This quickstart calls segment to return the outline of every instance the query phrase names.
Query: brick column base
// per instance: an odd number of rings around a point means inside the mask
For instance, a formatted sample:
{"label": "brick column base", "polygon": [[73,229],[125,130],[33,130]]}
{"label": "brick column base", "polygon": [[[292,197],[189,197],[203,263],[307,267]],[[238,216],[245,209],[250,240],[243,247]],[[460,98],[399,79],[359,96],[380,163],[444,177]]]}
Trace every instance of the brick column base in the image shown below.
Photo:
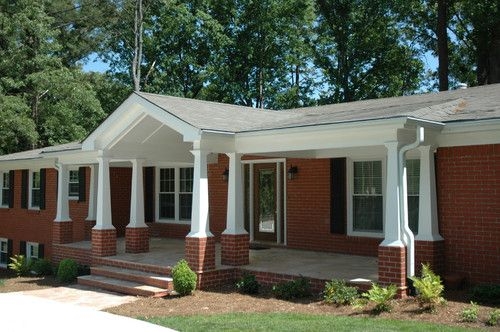
{"label": "brick column base", "polygon": [[383,285],[395,284],[398,288],[397,297],[402,298],[406,297],[407,293],[406,278],[406,247],[399,247],[379,246],[378,251],[378,271],[379,283]]}
{"label": "brick column base", "polygon": [[235,235],[231,234],[221,234],[221,263],[224,265],[229,265],[234,266],[245,265],[249,264],[249,234],[239,234]]}
{"label": "brick column base", "polygon": [[148,227],[136,228],[130,228],[126,227],[126,253],[140,253],[149,252],[149,241],[150,233]]}
{"label": "brick column base", "polygon": [[191,268],[196,272],[200,272],[207,271],[215,269],[215,237],[200,238],[190,237],[185,237],[185,258]]}
{"label": "brick column base", "polygon": [[92,228],[96,225],[96,221],[94,220],[85,220],[84,223],[84,236],[85,240],[91,240],[92,236]]}
{"label": "brick column base", "polygon": [[445,271],[444,256],[444,240],[439,241],[415,241],[415,271],[417,276],[420,276],[421,272],[421,268],[422,264],[429,264],[434,272],[439,275],[443,275]]}
{"label": "brick column base", "polygon": [[112,256],[116,255],[116,229],[108,229],[102,230],[96,229],[92,229],[92,255],[99,257]]}
{"label": "brick column base", "polygon": [[52,231],[52,242],[55,244],[62,244],[69,243],[73,242],[73,222],[71,221],[56,221],[58,222],[53,222]]}

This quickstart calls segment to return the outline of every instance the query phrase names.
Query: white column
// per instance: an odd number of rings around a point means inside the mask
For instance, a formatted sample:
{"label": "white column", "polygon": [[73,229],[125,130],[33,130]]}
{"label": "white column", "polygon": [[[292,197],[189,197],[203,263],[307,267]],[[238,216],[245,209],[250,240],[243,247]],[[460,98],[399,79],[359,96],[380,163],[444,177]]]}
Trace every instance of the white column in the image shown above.
{"label": "white column", "polygon": [[233,153],[227,153],[229,160],[228,194],[227,195],[227,212],[226,229],[223,234],[237,235],[238,234],[248,234],[244,228],[244,207],[243,176],[241,160],[241,154]]}
{"label": "white column", "polygon": [[69,176],[69,172],[67,166],[61,163],[57,163],[58,173],[58,180],[57,203],[57,208],[56,217],[54,221],[59,222],[67,221],[71,221],[69,214],[68,190]]}
{"label": "white column", "polygon": [[384,246],[396,246],[401,247],[403,246],[401,232],[399,197],[399,159],[398,161],[399,143],[396,141],[384,143],[387,149],[386,181],[385,204],[385,213],[384,228],[385,238],[381,245]]}
{"label": "white column", "polygon": [[143,165],[144,161],[140,159],[131,160],[132,164],[132,178],[131,195],[130,218],[130,222],[127,227],[130,228],[142,228],[147,227],[144,220],[144,191],[143,184]]}
{"label": "white column", "polygon": [[114,226],[112,225],[111,208],[110,186],[109,167],[109,158],[101,156],[97,157],[99,166],[98,175],[97,200],[96,220],[96,224],[93,229],[102,230],[110,229],[114,229]]}
{"label": "white column", "polygon": [[207,165],[207,157],[208,153],[199,149],[191,150],[191,152],[194,156],[194,172],[192,205],[191,232],[187,235],[188,237],[203,238],[213,236],[209,230],[208,212],[209,212],[208,184]]}
{"label": "white column", "polygon": [[420,152],[420,163],[419,206],[418,235],[416,236],[416,240],[427,241],[436,241],[443,240],[439,233],[438,224],[437,202],[435,174],[434,153],[434,147],[430,145],[425,146],[421,146],[418,148]]}
{"label": "white column", "polygon": [[89,193],[88,215],[86,219],[88,221],[95,221],[96,219],[96,215],[97,197],[96,190],[98,186],[98,175],[97,177],[98,172],[98,168],[94,165],[90,165],[90,170]]}

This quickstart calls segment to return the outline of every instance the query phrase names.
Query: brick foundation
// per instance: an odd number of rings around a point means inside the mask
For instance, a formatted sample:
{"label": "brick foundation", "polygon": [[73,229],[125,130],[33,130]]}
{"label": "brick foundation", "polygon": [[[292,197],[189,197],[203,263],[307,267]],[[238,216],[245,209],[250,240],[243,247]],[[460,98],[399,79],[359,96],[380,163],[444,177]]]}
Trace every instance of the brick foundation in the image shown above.
{"label": "brick foundation", "polygon": [[407,289],[406,284],[406,251],[405,247],[399,247],[379,246],[378,251],[378,267],[379,283],[383,285],[395,284],[398,288],[398,292],[397,296],[401,298],[405,297]]}
{"label": "brick foundation", "polygon": [[63,221],[59,222],[53,222],[52,229],[52,242],[55,244],[60,244],[71,243],[73,239],[73,222],[71,221]]}
{"label": "brick foundation", "polygon": [[104,230],[92,229],[92,255],[94,256],[103,257],[108,256],[112,256],[116,255],[116,229],[106,229]]}
{"label": "brick foundation", "polygon": [[96,225],[96,221],[94,220],[85,220],[84,223],[84,239],[87,240],[91,240],[92,236],[92,228]]}
{"label": "brick foundation", "polygon": [[224,265],[229,265],[234,266],[245,265],[249,264],[249,234],[239,234],[235,235],[229,234],[221,234],[221,263]]}
{"label": "brick foundation", "polygon": [[150,232],[148,227],[136,228],[132,228],[126,227],[126,253],[140,253],[149,252],[149,242]]}
{"label": "brick foundation", "polygon": [[196,272],[200,272],[207,271],[215,269],[215,238],[213,237],[204,238],[186,237],[185,240],[185,258],[192,269]]}
{"label": "brick foundation", "polygon": [[85,265],[90,266],[92,262],[92,257],[90,249],[85,249],[72,247],[67,245],[55,244],[53,246],[52,263],[57,265],[61,260],[66,258],[70,258],[74,260],[81,265]]}
{"label": "brick foundation", "polygon": [[421,268],[422,264],[429,264],[431,268],[436,274],[441,275],[445,272],[444,252],[445,248],[444,241],[415,241],[415,272],[418,277],[421,273]]}

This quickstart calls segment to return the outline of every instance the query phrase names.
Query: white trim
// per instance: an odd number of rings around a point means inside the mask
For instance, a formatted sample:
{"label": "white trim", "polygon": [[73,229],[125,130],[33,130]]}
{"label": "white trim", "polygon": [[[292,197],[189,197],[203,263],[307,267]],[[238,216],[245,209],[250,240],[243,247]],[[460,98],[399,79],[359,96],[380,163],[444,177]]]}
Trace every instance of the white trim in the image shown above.
{"label": "white trim", "polygon": [[[9,171],[0,171],[0,209],[5,209],[9,208],[9,204],[6,205],[2,204],[3,198],[3,190],[7,188],[5,188],[4,176],[6,175],[9,182],[10,182],[10,175]],[[9,188],[8,186],[9,191],[9,195],[10,195],[10,191],[12,187],[12,184],[9,183]]]}
{"label": "white trim", "polygon": [[28,173],[28,209],[31,210],[40,210],[40,206],[33,206],[33,199],[32,195],[33,185],[33,176],[34,172],[39,174],[39,179],[40,183],[38,189],[40,194],[41,185],[40,170],[41,169],[30,169]]}
{"label": "white trim", "polygon": [[68,199],[71,200],[78,200],[79,198],[79,191],[75,194],[77,195],[71,195],[69,188],[70,184],[71,184],[70,179],[71,181],[71,171],[75,171],[77,172],[78,180],[78,186],[80,186],[79,179],[79,167],[77,166],[69,166],[67,167],[68,175],[68,184],[67,182],[68,190]]}
{"label": "white trim", "polygon": [[[1,247],[2,242],[6,243],[6,247],[7,251],[2,253],[6,254],[6,256],[7,256],[9,251],[8,243],[8,239],[6,238],[0,238],[0,255],[2,252]],[[7,267],[7,266],[9,262],[9,257],[7,257],[6,258],[6,263],[1,263],[0,261],[0,267]]]}
{"label": "white trim", "polygon": [[[40,255],[39,250],[39,243],[35,242],[26,242],[26,260],[28,261],[34,258],[38,259],[40,258],[39,255]],[[36,247],[37,254],[36,258],[35,256],[31,256],[30,246]]]}

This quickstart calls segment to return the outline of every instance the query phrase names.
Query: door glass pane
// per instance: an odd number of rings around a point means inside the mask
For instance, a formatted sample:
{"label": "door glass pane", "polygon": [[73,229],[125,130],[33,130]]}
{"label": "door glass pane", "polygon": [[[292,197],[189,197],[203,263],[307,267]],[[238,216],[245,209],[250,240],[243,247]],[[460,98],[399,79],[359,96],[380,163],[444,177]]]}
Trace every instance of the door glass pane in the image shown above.
{"label": "door glass pane", "polygon": [[276,198],[275,189],[275,174],[274,170],[260,170],[259,173],[259,231],[264,232],[275,233],[275,228],[274,226],[275,222],[275,196]]}

